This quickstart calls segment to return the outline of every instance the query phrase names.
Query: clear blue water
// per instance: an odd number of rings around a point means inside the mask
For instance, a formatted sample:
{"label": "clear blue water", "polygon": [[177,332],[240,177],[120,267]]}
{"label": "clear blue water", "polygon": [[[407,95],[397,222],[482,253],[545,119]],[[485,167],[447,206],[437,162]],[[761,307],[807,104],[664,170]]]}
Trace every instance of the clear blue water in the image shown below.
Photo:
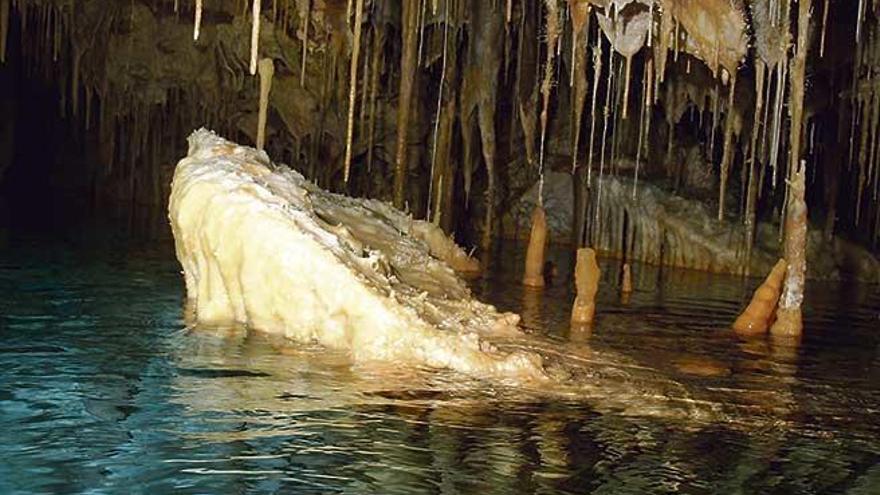
{"label": "clear blue water", "polygon": [[[598,322],[590,331],[571,329],[567,322],[572,295],[567,284],[556,284],[542,293],[527,292],[517,282],[522,253],[507,245],[491,277],[474,282],[476,292],[502,308],[522,313],[528,330],[543,335],[546,349],[580,356],[603,385],[588,396],[546,396],[439,371],[352,367],[346,356],[311,347],[293,347],[247,330],[187,327],[183,287],[169,234],[162,223],[94,212],[87,220],[49,215],[22,228],[11,209],[0,240],[0,493],[506,493],[827,493],[880,494],[880,296],[876,287],[811,283],[807,306],[806,337],[799,343],[759,339],[748,341],[731,336],[728,326],[757,281],[636,266],[636,292],[626,301],[616,293],[616,263],[604,261]],[[667,414],[649,394],[671,387],[687,395],[689,404],[725,413],[708,419]],[[560,281],[571,275],[567,253],[554,250]],[[633,377],[645,387],[643,395],[617,383]]]}

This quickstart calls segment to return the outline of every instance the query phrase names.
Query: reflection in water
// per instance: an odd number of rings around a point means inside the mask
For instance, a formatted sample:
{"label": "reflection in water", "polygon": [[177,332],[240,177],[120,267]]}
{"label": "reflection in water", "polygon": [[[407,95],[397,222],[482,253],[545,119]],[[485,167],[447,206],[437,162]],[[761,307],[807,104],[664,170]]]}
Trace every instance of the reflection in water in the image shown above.
{"label": "reflection in water", "polygon": [[529,336],[501,343],[512,349],[527,347],[547,357],[556,379],[552,386],[524,389],[396,363],[353,364],[344,354],[300,346],[242,328],[209,328],[186,323],[182,283],[170,244],[125,235],[114,239],[96,229],[44,236],[8,232],[0,265],[0,423],[4,433],[0,448],[0,492],[118,492],[134,486],[145,492],[249,493],[254,492],[337,493],[729,493],[734,492],[875,493],[879,482],[880,357],[876,327],[880,299],[875,288],[852,290],[843,307],[837,287],[809,286],[806,334],[802,342],[737,338],[728,327],[757,282],[696,273],[633,267],[635,291],[627,303],[620,300],[617,263],[603,261],[596,320],[591,328],[570,325],[572,259],[564,252],[549,252],[558,270],[557,284],[529,292],[519,284],[522,257],[506,247],[491,278],[475,282],[475,290],[502,310],[521,312]]}

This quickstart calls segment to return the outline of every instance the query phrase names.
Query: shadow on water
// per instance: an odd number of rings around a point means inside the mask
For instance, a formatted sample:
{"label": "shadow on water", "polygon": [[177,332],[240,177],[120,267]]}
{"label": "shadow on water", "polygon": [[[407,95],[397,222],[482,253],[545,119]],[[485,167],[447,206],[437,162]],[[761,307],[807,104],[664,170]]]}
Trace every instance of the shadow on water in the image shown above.
{"label": "shadow on water", "polygon": [[[727,327],[759,281],[635,265],[634,292],[627,299],[618,294],[619,263],[603,259],[597,320],[590,328],[569,325],[571,255],[551,249],[558,277],[541,292],[526,290],[519,283],[523,252],[508,244],[490,277],[473,281],[475,292],[501,309],[520,313],[533,345],[578,369],[585,394],[518,389],[442,371],[420,369],[392,363],[353,366],[345,355],[308,346],[294,346],[243,328],[209,328],[187,325],[182,282],[163,214],[142,221],[143,213],[106,209],[56,212],[41,223],[5,221],[0,232],[0,426],[0,492],[142,492],[231,493],[280,492],[313,493],[875,493],[880,485],[880,325],[877,287],[813,283],[807,296],[806,334],[801,342],[735,338]],[[710,418],[667,413],[678,408],[717,412]]]}

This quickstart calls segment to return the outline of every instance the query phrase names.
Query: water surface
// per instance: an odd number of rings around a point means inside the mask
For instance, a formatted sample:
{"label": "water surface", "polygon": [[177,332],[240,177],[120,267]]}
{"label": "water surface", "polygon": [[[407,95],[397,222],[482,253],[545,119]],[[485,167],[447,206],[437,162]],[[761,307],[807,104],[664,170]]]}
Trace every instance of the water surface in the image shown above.
{"label": "water surface", "polygon": [[526,390],[438,371],[383,365],[352,366],[346,356],[315,347],[293,346],[241,328],[203,328],[187,325],[182,278],[164,222],[103,212],[71,219],[54,212],[35,222],[21,222],[8,213],[0,234],[0,493],[506,493],[880,493],[880,298],[877,288],[844,284],[810,284],[807,301],[805,338],[800,342],[735,338],[727,328],[758,281],[642,266],[634,267],[635,293],[624,299],[617,293],[617,262],[603,260],[596,326],[572,329],[568,322],[571,300],[569,255],[562,249],[550,252],[559,269],[556,283],[541,293],[523,289],[518,282],[522,253],[507,244],[490,278],[474,281],[474,290],[491,303],[522,314],[525,327],[541,341],[540,349],[584,369],[585,393]]}

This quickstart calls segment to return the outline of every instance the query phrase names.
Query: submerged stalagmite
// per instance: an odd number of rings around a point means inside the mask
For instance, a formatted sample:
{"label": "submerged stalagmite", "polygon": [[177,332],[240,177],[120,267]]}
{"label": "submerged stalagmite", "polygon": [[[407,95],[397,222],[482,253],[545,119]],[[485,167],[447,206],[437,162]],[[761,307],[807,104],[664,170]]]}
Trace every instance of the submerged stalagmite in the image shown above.
{"label": "submerged stalagmite", "polygon": [[272,164],[265,153],[231,143],[204,129],[191,135],[189,155],[176,167],[169,207],[177,254],[183,267],[187,291],[199,322],[219,324],[240,323],[258,330],[283,335],[297,342],[312,342],[350,352],[355,361],[386,360],[451,369],[475,375],[525,379],[543,377],[541,358],[531,353],[502,353],[486,339],[517,334],[518,317],[477,301],[444,259],[467,268],[474,266],[463,261],[467,256],[440,233],[437,226],[412,219],[382,202],[335,195],[319,189],[292,170]]}

